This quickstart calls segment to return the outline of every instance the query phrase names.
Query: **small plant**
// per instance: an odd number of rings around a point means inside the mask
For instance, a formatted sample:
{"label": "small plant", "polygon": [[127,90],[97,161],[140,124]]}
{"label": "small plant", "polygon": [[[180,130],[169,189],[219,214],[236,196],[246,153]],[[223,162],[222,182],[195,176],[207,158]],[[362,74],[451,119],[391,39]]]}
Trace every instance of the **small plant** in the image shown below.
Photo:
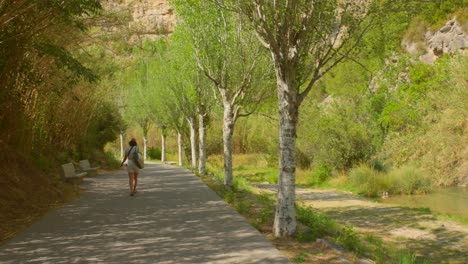
{"label": "small plant", "polygon": [[334,220],[327,216],[322,214],[315,213],[311,209],[302,207],[298,205],[296,210],[297,214],[297,219],[303,224],[309,228],[308,233],[308,239],[314,240],[318,238],[333,234],[337,229],[338,231],[338,226]]}
{"label": "small plant", "polygon": [[330,178],[331,174],[331,170],[328,166],[324,165],[320,165],[316,167],[315,167],[310,176],[308,179],[308,183],[311,185],[319,185],[326,181],[326,180]]}
{"label": "small plant", "polygon": [[242,178],[234,178],[234,188],[237,190],[244,190],[248,191],[251,188],[249,183],[246,179]]}
{"label": "small plant", "polygon": [[337,238],[336,237],[336,242],[340,245],[350,250],[359,254],[363,253],[363,246],[362,246],[357,233],[356,232],[351,226],[346,226],[341,229]]}
{"label": "small plant", "polygon": [[293,258],[292,259],[293,262],[296,263],[305,263],[306,259],[308,258],[309,254],[304,252],[305,253],[300,253],[300,254]]}
{"label": "small plant", "polygon": [[236,200],[235,205],[235,206],[237,210],[240,214],[245,215],[249,213],[250,204],[248,202],[241,199],[240,200]]}
{"label": "small plant", "polygon": [[228,203],[232,204],[233,203],[235,199],[235,195],[233,191],[232,190],[228,190],[224,195],[224,200]]}

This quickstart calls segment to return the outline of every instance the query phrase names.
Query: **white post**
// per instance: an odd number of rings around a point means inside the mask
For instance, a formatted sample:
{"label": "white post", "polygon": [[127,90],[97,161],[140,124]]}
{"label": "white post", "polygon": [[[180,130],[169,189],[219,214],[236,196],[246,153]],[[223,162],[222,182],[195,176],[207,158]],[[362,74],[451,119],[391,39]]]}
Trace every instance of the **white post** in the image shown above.
{"label": "white post", "polygon": [[190,127],[190,134],[191,152],[191,163],[192,169],[196,169],[197,165],[197,154],[196,137],[195,122],[194,118],[189,118],[188,120]]}
{"label": "white post", "polygon": [[161,145],[162,143],[161,150],[161,162],[163,162],[164,164],[165,160],[165,136],[163,132],[162,137],[162,141]]}
{"label": "white post", "polygon": [[199,174],[201,175],[205,175],[206,173],[206,129],[205,116],[200,114],[199,117]]}
{"label": "white post", "polygon": [[179,130],[178,133],[178,162],[179,166],[180,166],[184,165],[182,163],[183,156],[182,158],[183,151],[182,142],[182,135]]}
{"label": "white post", "polygon": [[147,160],[147,140],[146,136],[143,137],[144,147],[144,160]]}
{"label": "white post", "polygon": [[124,136],[122,132],[120,134],[120,149],[121,153],[120,158],[122,161],[124,157]]}

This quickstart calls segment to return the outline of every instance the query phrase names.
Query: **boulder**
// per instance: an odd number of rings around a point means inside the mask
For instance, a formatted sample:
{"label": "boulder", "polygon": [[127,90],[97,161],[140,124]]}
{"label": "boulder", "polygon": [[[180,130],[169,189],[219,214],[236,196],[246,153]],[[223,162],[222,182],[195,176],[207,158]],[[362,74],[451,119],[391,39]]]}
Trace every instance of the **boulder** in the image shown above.
{"label": "boulder", "polygon": [[[423,47],[425,53],[419,57],[421,61],[428,64],[432,64],[436,59],[446,54],[453,54],[457,52],[465,52],[468,42],[468,38],[461,26],[456,19],[452,19],[445,24],[445,25],[435,32],[426,32]],[[402,45],[410,54],[417,54],[419,51],[417,43],[413,43],[405,39],[402,41]]]}
{"label": "boulder", "polygon": [[437,58],[442,56],[445,54],[453,54],[459,51],[464,51],[467,45],[468,39],[466,35],[463,31],[461,27],[455,19],[454,19],[447,22],[446,25],[434,33],[430,33],[426,34],[426,53],[420,57],[421,61],[430,64],[434,62]]}

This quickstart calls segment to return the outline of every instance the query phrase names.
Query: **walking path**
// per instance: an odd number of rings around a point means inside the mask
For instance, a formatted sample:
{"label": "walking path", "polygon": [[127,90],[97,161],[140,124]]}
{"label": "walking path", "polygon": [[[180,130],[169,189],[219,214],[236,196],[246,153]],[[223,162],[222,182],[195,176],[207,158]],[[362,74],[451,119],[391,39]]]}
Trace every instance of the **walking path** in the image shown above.
{"label": "walking path", "polygon": [[16,237],[0,248],[0,263],[162,263],[291,263],[279,251],[244,219],[188,170],[161,164],[148,164],[140,176],[138,193],[133,197],[129,197],[128,178],[123,170],[114,175],[100,175],[94,178],[86,178],[83,186],[86,190],[79,199],[64,207],[50,212],[24,232]]}

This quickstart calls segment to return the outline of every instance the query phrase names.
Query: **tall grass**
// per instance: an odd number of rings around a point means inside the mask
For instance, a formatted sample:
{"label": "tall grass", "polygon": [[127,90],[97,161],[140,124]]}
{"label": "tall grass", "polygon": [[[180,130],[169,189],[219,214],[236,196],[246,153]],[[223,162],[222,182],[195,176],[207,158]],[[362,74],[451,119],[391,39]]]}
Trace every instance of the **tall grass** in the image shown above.
{"label": "tall grass", "polygon": [[371,197],[377,197],[385,192],[389,194],[407,194],[426,193],[430,191],[431,187],[431,182],[421,169],[415,167],[410,165],[403,166],[403,167],[391,170],[387,173],[378,171],[367,165],[363,164],[350,171],[348,181],[359,193]]}

